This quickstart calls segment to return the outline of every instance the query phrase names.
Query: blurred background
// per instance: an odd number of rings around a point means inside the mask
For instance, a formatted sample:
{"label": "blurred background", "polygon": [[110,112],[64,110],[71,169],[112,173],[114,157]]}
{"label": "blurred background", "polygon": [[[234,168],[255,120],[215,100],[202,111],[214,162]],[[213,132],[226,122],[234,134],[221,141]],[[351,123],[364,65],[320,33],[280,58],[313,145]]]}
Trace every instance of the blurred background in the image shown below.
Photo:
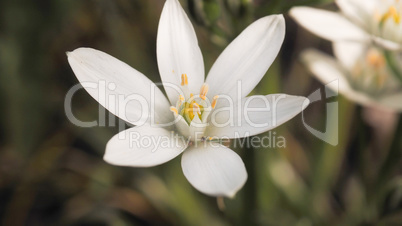
{"label": "blurred background", "polygon": [[[77,127],[68,121],[64,112],[65,93],[78,82],[68,64],[65,52],[80,47],[91,47],[106,52],[127,63],[151,78],[155,82],[160,82],[156,61],[156,45],[157,27],[164,0],[77,0],[0,0],[0,161],[0,225],[301,225],[402,225],[402,180],[401,152],[402,128],[399,114],[361,107],[339,96],[312,103],[303,113],[307,124],[331,137],[339,136],[338,145],[332,146],[312,135],[303,124],[301,114],[273,131],[276,137],[283,136],[286,140],[286,148],[235,149],[245,163],[249,176],[247,183],[234,199],[221,200],[201,194],[190,185],[182,173],[179,158],[153,168],[133,168],[108,165],[102,159],[107,141],[118,132],[118,119],[110,117],[115,126],[84,128]],[[285,14],[294,5],[307,5],[329,9],[337,9],[330,0],[180,0],[195,27],[207,71],[224,48],[248,25],[258,18],[271,14],[282,13],[286,15],[287,33],[281,52],[261,82],[253,92],[258,94],[283,93],[307,96],[319,89],[324,93],[324,86],[311,76],[299,60],[300,51],[312,47],[331,53],[331,44],[314,36],[300,27]],[[85,121],[97,120],[100,106],[83,89],[73,97],[73,112],[78,119]],[[338,103],[339,118],[327,118],[327,103]],[[326,129],[326,120],[330,122]]]}

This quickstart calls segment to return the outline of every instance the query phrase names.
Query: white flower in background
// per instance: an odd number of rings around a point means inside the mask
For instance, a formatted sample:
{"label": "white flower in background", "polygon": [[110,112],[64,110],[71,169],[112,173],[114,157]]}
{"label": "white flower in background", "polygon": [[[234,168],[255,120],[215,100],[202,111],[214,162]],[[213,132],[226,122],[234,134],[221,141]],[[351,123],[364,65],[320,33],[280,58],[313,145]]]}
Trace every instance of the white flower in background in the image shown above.
{"label": "white flower in background", "polygon": [[[284,38],[285,30],[285,23],[282,15],[275,15],[262,18],[247,27],[221,54],[211,69],[205,82],[204,79],[204,63],[194,30],[187,16],[177,0],[166,0],[159,23],[157,42],[157,57],[159,70],[168,99],[163,94],[147,77],[124,63],[103,52],[88,48],[79,48],[67,54],[69,62],[77,78],[90,94],[108,110],[122,119],[138,126],[123,131],[116,135],[108,142],[104,158],[108,163],[121,166],[148,167],[164,163],[174,158],[183,152],[182,165],[184,175],[195,188],[208,195],[233,197],[246,181],[247,175],[244,164],[239,156],[233,151],[217,142],[221,138],[232,138],[256,135],[278,126],[298,114],[308,105],[307,98],[280,94],[246,97],[254,88],[264,75],[278,54]],[[88,82],[97,82],[101,80],[117,85],[112,89],[107,89],[105,95],[141,96],[149,105],[150,112],[157,125],[151,123],[152,119],[147,118],[141,126],[133,120],[144,116],[143,101],[133,101],[125,102],[119,99],[117,105],[126,105],[123,112],[115,106],[111,106],[102,101],[98,88],[87,88],[84,84]],[[241,112],[223,111],[227,106],[227,100],[233,100],[234,107],[247,105],[251,108],[261,108],[246,115]],[[138,146],[133,141],[133,136],[148,139],[148,145]],[[184,139],[175,139],[171,135],[172,131],[190,139],[191,143]],[[275,108],[268,111],[260,111],[267,103],[273,103]],[[169,139],[167,143],[152,143],[160,138]],[[242,81],[241,92],[237,91],[238,81]],[[171,126],[157,126],[170,122],[176,122]],[[234,124],[221,125],[234,118]],[[155,94],[151,95],[153,89]]]}
{"label": "white flower in background", "polygon": [[[402,84],[394,72],[387,63],[383,50],[373,46],[350,42],[337,42],[333,44],[333,49],[336,59],[328,55],[312,49],[306,50],[301,54],[302,59],[309,69],[319,80],[325,84],[329,84],[330,88],[337,90],[346,97],[351,100],[363,105],[376,107],[382,109],[388,109],[394,111],[402,111]],[[337,80],[339,83],[330,83]],[[334,86],[339,84],[339,87]]]}
{"label": "white flower in background", "polygon": [[401,21],[402,11],[402,1],[396,0],[335,0],[341,11],[335,12],[307,7],[293,7],[290,11],[290,15],[300,24],[315,34],[330,41],[353,41],[368,42],[373,41],[381,46],[391,50],[402,50],[402,25]]}

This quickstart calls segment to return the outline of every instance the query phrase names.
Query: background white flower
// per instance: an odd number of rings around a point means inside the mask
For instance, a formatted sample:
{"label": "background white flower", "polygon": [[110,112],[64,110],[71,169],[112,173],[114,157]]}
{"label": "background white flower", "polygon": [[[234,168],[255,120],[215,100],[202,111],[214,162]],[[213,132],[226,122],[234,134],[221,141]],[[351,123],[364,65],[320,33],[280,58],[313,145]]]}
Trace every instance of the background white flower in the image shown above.
{"label": "background white flower", "polygon": [[358,41],[366,43],[372,41],[388,49],[395,50],[400,50],[402,47],[402,26],[401,22],[402,10],[402,2],[397,0],[335,0],[341,11],[335,12],[307,7],[294,7],[290,10],[290,14],[297,22],[310,31],[321,37],[331,41]]}
{"label": "background white flower", "polygon": [[[333,44],[333,49],[336,59],[319,51],[312,49],[305,50],[301,56],[303,61],[311,72],[324,84],[333,84],[329,87],[337,90],[351,100],[366,106],[374,106],[379,108],[397,111],[402,111],[402,85],[392,70],[387,63],[383,50],[372,46],[360,43],[348,42],[337,42]],[[332,83],[331,82],[336,80],[340,83]],[[340,84],[338,88],[332,86]]]}
{"label": "background white flower", "polygon": [[[116,89],[107,91],[106,95],[128,95],[137,94],[152,104],[151,90],[155,89],[155,121],[161,124],[176,121],[176,125],[162,128],[151,124],[149,118],[144,125],[131,128],[116,135],[108,142],[104,159],[109,163],[123,166],[146,167],[158,165],[168,161],[179,155],[186,149],[182,157],[182,167],[185,176],[196,189],[208,195],[233,197],[244,184],[247,178],[247,173],[240,157],[230,149],[213,141],[222,137],[235,138],[238,131],[243,137],[261,133],[280,125],[293,117],[304,109],[308,103],[307,98],[277,94],[254,97],[256,101],[250,101],[250,97],[246,97],[262,78],[280,50],[285,34],[285,23],[282,15],[275,15],[262,18],[247,27],[221,54],[210,71],[204,84],[204,63],[194,30],[187,16],[177,0],[167,0],[160,18],[157,41],[157,52],[158,66],[168,99],[163,94],[147,77],[124,63],[103,52],[88,48],[80,48],[68,53],[68,60],[75,74],[80,82],[95,82],[102,80],[116,84]],[[242,123],[231,126],[218,126],[211,122],[213,112],[227,106],[221,100],[220,94],[237,101],[237,81],[242,81],[240,101],[234,103],[239,106],[250,102],[250,107],[263,108],[266,102],[272,103],[276,100],[276,111],[270,111],[263,115],[260,111],[249,114],[253,122],[264,126],[256,128],[248,123],[244,114],[222,114],[216,118],[220,120],[227,120],[233,117]],[[138,132],[141,136],[157,139],[161,137],[170,137],[172,131],[176,131],[200,145],[190,145],[184,140],[171,139],[170,143],[177,144],[166,147],[157,147],[152,144],[146,147],[134,147],[130,141],[130,134]],[[136,101],[130,101],[123,112],[105,104],[107,109],[124,120],[132,122],[144,113],[140,103]],[[98,89],[87,89],[90,95],[99,101]],[[203,136],[196,137],[195,132],[203,133]],[[179,92],[171,87],[180,87]],[[272,122],[274,112],[276,120]],[[118,102],[119,106],[125,102]]]}

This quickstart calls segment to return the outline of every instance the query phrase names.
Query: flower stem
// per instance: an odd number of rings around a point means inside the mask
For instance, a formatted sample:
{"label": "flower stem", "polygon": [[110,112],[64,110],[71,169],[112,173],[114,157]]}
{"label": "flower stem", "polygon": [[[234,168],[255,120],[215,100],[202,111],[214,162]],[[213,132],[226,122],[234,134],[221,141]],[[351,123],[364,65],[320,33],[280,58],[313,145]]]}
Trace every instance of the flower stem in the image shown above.
{"label": "flower stem", "polygon": [[399,116],[399,121],[396,127],[392,143],[391,143],[389,152],[387,156],[387,157],[382,165],[378,178],[377,186],[382,186],[387,180],[392,173],[395,167],[398,166],[402,157],[402,116]]}

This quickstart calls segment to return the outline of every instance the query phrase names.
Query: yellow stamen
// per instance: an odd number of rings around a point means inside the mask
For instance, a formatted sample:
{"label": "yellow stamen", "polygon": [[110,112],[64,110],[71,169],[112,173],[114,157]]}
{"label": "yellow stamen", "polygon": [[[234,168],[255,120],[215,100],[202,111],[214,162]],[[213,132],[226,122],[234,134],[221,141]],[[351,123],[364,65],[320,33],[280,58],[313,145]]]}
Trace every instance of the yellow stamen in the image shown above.
{"label": "yellow stamen", "polygon": [[386,62],[384,58],[381,54],[376,51],[370,51],[367,56],[366,59],[367,63],[377,69],[382,68],[386,65]]}
{"label": "yellow stamen", "polygon": [[181,86],[188,85],[188,78],[186,74],[182,74],[181,77]]}
{"label": "yellow stamen", "polygon": [[190,93],[190,98],[193,98],[194,96],[194,94],[192,93]]}
{"label": "yellow stamen", "polygon": [[213,97],[213,101],[212,102],[211,107],[214,109],[217,103],[217,99],[220,97],[217,95]]}
{"label": "yellow stamen", "polygon": [[171,110],[174,114],[175,112],[175,115],[178,115],[178,111],[177,108],[172,106],[171,108],[170,106],[170,112]]}
{"label": "yellow stamen", "polygon": [[382,23],[389,19],[390,18],[392,18],[396,24],[400,24],[401,20],[401,16],[397,10],[394,6],[390,6],[387,12],[382,16],[381,21]]}
{"label": "yellow stamen", "polygon": [[206,96],[208,92],[209,87],[208,85],[204,83],[201,88],[200,93],[200,98],[204,100],[206,99]]}
{"label": "yellow stamen", "polygon": [[392,6],[389,8],[389,12],[393,18],[395,23],[398,24],[400,23],[401,17],[397,10],[394,6]]}
{"label": "yellow stamen", "polygon": [[210,137],[207,139],[211,140],[214,138]]}
{"label": "yellow stamen", "polygon": [[183,103],[185,100],[185,98],[181,95],[179,95],[179,102],[178,107],[180,107]]}

